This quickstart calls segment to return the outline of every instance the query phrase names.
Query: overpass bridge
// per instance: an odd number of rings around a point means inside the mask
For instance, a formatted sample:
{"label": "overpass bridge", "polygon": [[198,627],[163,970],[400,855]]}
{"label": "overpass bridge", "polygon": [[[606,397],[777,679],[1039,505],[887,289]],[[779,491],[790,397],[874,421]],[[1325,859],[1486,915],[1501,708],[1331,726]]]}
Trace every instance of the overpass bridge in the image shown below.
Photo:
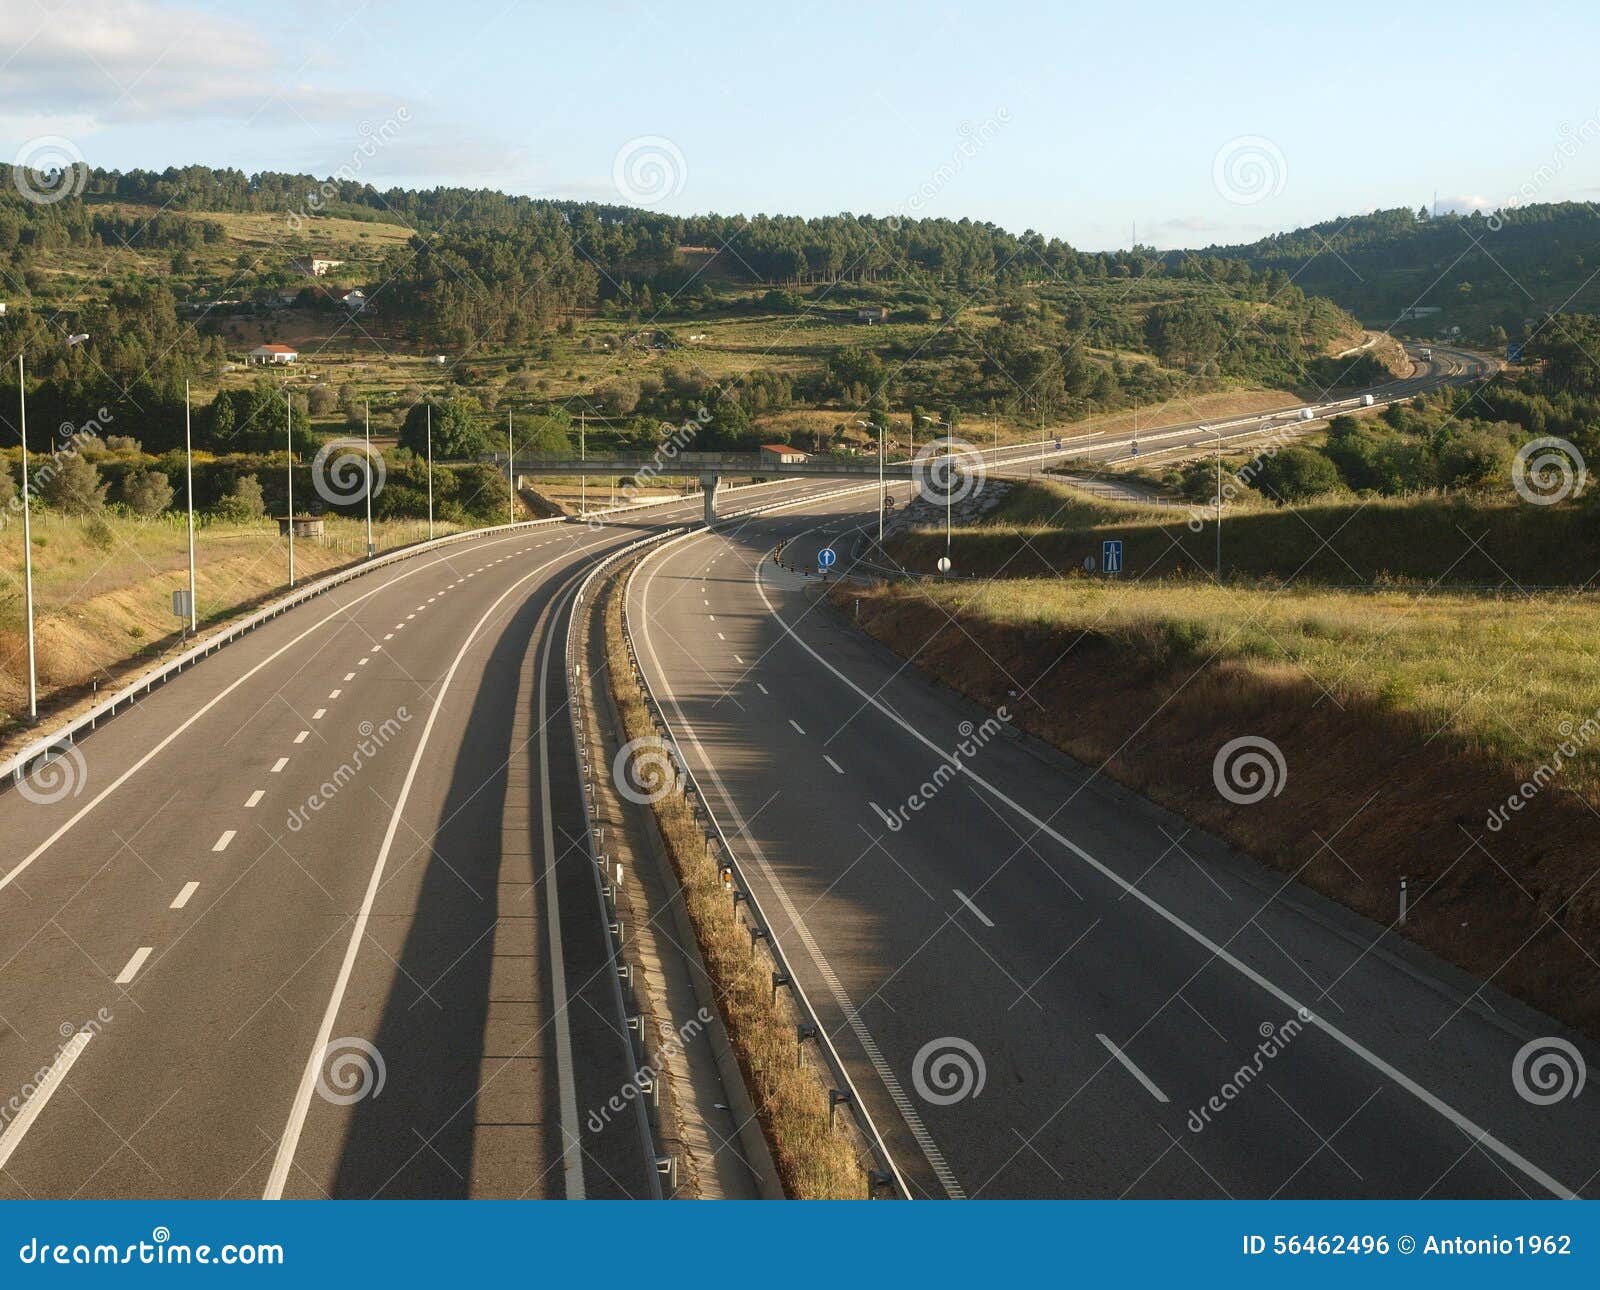
{"label": "overpass bridge", "polygon": [[[706,523],[714,522],[716,494],[721,477],[780,476],[877,479],[881,469],[875,456],[858,458],[808,455],[804,461],[781,461],[760,453],[687,452],[592,455],[581,458],[530,456],[517,455],[512,466],[518,475],[614,475],[648,479],[663,476],[698,477],[704,497]],[[924,465],[910,461],[884,463],[880,475],[886,482],[914,479]],[[500,466],[506,465],[506,453],[497,453],[494,459]]]}

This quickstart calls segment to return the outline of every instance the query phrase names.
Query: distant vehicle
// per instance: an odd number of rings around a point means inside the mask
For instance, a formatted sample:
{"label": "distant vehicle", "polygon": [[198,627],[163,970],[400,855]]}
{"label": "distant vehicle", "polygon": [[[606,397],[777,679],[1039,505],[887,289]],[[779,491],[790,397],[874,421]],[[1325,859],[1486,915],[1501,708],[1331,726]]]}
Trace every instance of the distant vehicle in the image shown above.
{"label": "distant vehicle", "polygon": [[1299,409],[1298,415],[1298,419],[1303,422],[1307,422],[1312,420],[1314,416],[1313,410],[1308,407]]}
{"label": "distant vehicle", "polygon": [[1427,347],[1420,348],[1420,356],[1425,360],[1431,360],[1433,356],[1432,348]]}
{"label": "distant vehicle", "polygon": [[1375,397],[1371,394],[1362,395],[1361,402],[1361,406],[1366,407],[1370,407],[1375,405]]}

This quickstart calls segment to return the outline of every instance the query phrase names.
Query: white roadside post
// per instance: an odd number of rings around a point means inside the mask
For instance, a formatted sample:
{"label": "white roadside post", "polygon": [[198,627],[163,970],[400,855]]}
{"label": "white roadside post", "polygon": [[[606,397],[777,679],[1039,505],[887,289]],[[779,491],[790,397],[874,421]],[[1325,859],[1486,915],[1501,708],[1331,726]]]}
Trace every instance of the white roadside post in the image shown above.
{"label": "white roadside post", "polygon": [[372,467],[370,431],[370,402],[366,402],[364,412],[364,451],[366,546],[367,558],[372,558],[375,553],[372,528]]}
{"label": "white roadside post", "polygon": [[197,603],[192,456],[192,444],[190,398],[190,382],[185,380],[185,427],[187,530],[189,603],[189,630],[192,635],[197,629]]}
{"label": "white roadside post", "polygon": [[19,420],[21,439],[24,562],[25,566],[25,604],[29,718],[31,723],[37,721],[37,689],[31,544],[31,519],[29,465],[26,435],[25,380],[23,355],[18,352]]}

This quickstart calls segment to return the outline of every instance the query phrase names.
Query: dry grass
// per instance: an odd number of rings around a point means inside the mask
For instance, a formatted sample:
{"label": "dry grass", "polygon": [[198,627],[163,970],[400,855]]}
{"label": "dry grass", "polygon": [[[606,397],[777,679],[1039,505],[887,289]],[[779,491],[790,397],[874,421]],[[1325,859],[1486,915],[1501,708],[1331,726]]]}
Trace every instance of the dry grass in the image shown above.
{"label": "dry grass", "polygon": [[[859,1199],[867,1196],[867,1181],[857,1157],[856,1144],[844,1127],[831,1126],[825,1085],[812,1063],[797,1064],[796,1015],[786,995],[773,996],[770,961],[757,956],[721,882],[715,862],[705,856],[704,832],[683,798],[673,793],[654,805],[655,814],[671,857],[729,1037],[771,1149],[787,1195],[801,1199]],[[630,667],[622,637],[620,595],[612,594],[605,610],[608,669],[624,732],[629,739],[652,736],[656,732]]]}

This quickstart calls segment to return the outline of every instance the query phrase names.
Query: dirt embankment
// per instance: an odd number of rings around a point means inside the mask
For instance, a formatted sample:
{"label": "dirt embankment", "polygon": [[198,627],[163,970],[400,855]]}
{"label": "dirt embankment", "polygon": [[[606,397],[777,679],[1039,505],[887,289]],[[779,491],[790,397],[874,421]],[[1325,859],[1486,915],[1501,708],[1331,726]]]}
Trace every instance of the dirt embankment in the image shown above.
{"label": "dirt embankment", "polygon": [[[1526,777],[1505,764],[1427,729],[1413,716],[1367,699],[1332,701],[1300,670],[1280,663],[1229,660],[1196,670],[1139,658],[1108,639],[965,615],[954,629],[942,608],[906,589],[850,589],[860,600],[860,627],[953,688],[990,708],[1007,703],[1023,727],[1269,864],[1388,927],[1395,922],[1399,879],[1409,878],[1410,916],[1397,933],[1591,1035],[1600,1035],[1600,909],[1595,812],[1556,782],[1544,784],[1493,829],[1488,813],[1518,793]],[[1282,751],[1288,772],[1280,795],[1238,806],[1220,796],[1212,768],[1220,745],[1237,732],[1268,738]],[[1013,695],[1011,677],[1040,678],[1024,698]]]}

